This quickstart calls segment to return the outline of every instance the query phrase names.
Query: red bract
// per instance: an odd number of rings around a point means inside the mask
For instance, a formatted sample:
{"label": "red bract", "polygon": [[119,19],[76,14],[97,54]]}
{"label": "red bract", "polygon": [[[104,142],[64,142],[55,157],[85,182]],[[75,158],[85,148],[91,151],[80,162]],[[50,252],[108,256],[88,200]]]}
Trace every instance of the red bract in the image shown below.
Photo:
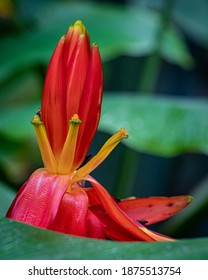
{"label": "red bract", "polygon": [[[98,48],[95,44],[90,47],[89,35],[81,22],[77,21],[60,40],[54,52],[48,68],[45,81],[40,115],[36,115],[32,122],[35,128],[38,142],[43,161],[45,167],[35,171],[26,183],[22,186],[7,213],[7,217],[39,227],[69,234],[94,238],[124,241],[169,241],[173,239],[149,230],[145,226],[165,219],[175,214],[189,204],[191,200],[190,196],[168,197],[134,198],[119,201],[113,198],[102,185],[89,175],[109,154],[121,140],[129,136],[123,127],[109,139],[95,156],[85,164],[82,165],[97,128],[100,116],[103,83],[102,72],[102,66]],[[92,187],[84,187],[84,181],[89,181]]]}

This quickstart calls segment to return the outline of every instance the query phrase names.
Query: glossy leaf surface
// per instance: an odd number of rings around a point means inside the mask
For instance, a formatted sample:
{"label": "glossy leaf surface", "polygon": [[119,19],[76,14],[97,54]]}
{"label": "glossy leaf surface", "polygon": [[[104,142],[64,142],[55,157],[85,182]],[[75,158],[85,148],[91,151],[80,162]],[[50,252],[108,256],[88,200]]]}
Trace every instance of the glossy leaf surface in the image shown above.
{"label": "glossy leaf surface", "polygon": [[116,95],[116,93],[112,96],[105,95],[104,99],[103,108],[100,125],[100,130],[110,133],[117,130],[121,127],[125,127],[129,134],[129,139],[123,143],[136,150],[163,156],[174,156],[186,152],[202,152],[207,154],[208,150],[208,104],[207,100],[199,100],[178,98],[150,97],[141,97],[133,95]]}
{"label": "glossy leaf surface", "polygon": [[36,228],[3,218],[0,218],[0,259],[144,259],[208,259],[208,238],[182,240],[175,242],[158,242],[154,243],[150,242],[127,243],[97,240],[75,237],[56,233]]}

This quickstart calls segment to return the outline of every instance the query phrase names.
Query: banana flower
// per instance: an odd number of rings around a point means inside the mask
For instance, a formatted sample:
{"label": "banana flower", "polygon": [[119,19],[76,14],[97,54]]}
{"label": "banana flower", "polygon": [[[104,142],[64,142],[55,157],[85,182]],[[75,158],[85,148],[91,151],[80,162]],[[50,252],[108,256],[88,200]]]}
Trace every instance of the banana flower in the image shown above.
{"label": "banana flower", "polygon": [[[97,44],[90,45],[90,40],[87,30],[81,21],[76,21],[61,38],[56,47],[48,67],[45,80],[42,99],[41,110],[32,120],[36,133],[38,143],[44,165],[44,167],[34,171],[28,180],[19,190],[7,213],[7,217],[22,222],[38,227],[63,233],[86,237],[124,241],[171,241],[172,239],[150,230],[146,226],[168,218],[175,214],[189,204],[191,200],[190,196],[166,197],[132,198],[121,200],[116,199],[94,178],[90,174],[109,154],[121,140],[128,137],[126,130],[122,128],[112,136],[108,140],[96,155],[85,163],[87,153],[97,129],[100,117],[102,99],[103,83],[102,65]],[[89,181],[92,187],[85,187],[84,181]]]}

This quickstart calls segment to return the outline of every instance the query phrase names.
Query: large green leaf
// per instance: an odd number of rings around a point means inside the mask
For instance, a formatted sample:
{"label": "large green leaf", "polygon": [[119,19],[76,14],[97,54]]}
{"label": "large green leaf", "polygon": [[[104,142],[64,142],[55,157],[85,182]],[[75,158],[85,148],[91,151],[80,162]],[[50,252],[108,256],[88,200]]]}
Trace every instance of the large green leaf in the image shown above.
{"label": "large green leaf", "polygon": [[208,47],[208,28],[207,30],[208,20],[207,14],[208,6],[208,1],[206,0],[182,0],[184,1],[177,0],[176,3],[174,11],[174,18],[177,22],[177,23],[188,35],[190,37],[207,47]]}
{"label": "large green leaf", "polygon": [[48,231],[29,226],[10,220],[4,218],[0,218],[0,259],[141,259],[145,260],[152,259],[208,259],[208,238],[182,240],[175,242],[147,243],[143,242],[133,243],[127,243],[107,241],[80,238]]}
{"label": "large green leaf", "polygon": [[169,26],[165,31],[163,37],[161,45],[161,48],[160,53],[161,51],[163,57],[168,61],[173,63],[178,64],[185,68],[190,68],[192,67],[194,63],[190,55],[186,45],[183,37],[181,33],[172,26]]}
{"label": "large green leaf", "polygon": [[[207,14],[208,6],[208,0],[175,0],[172,11],[172,16],[174,20],[181,29],[191,38],[195,40],[206,47],[208,46],[208,28],[207,30],[208,20]],[[164,6],[164,0],[156,0],[154,1],[150,0],[146,0],[141,2],[135,2],[138,6],[143,5],[150,7],[156,8],[160,8]]]}
{"label": "large green leaf", "polygon": [[[41,100],[40,99],[40,94],[42,90],[42,83],[39,77],[36,72],[28,71],[20,74],[16,76],[7,83],[1,86],[0,95],[0,134],[7,138],[9,137],[12,141],[23,140],[28,138],[32,135],[35,135],[34,130],[30,122],[36,112],[40,107]],[[2,148],[5,149],[5,147]]]}
{"label": "large green leaf", "polygon": [[23,139],[27,137],[28,138],[33,135],[35,135],[34,130],[31,124],[32,117],[33,117],[39,107],[39,103],[35,103],[35,104],[31,103],[33,104],[22,105],[15,108],[11,108],[9,109],[5,108],[1,110],[0,115],[0,121],[1,119],[0,128],[0,132],[6,136],[11,138],[15,140],[19,140]]}
{"label": "large green leaf", "polygon": [[207,154],[208,150],[208,102],[205,98],[204,100],[175,98],[153,97],[146,97],[131,95],[111,94],[104,97],[102,116],[99,128],[103,131],[110,133],[113,133],[122,127],[125,127],[129,134],[129,138],[123,142],[123,143],[136,150],[163,156],[172,156],[186,152],[202,152]]}
{"label": "large green leaf", "polygon": [[6,215],[6,213],[11,203],[15,196],[15,194],[14,190],[13,190],[5,184],[4,183],[0,181],[0,198],[1,196],[0,203],[0,215]]}
{"label": "large green leaf", "polygon": [[40,99],[40,94],[42,91],[42,78],[40,78],[40,74],[38,74],[38,72],[27,69],[25,72],[21,72],[16,75],[11,79],[2,85],[1,84],[0,95],[0,111],[5,107],[9,109],[13,107],[13,108],[17,108],[19,105],[24,104],[35,101],[36,99]]}
{"label": "large green leaf", "polygon": [[[157,46],[155,39],[160,23],[159,16],[156,12],[141,8],[137,10],[110,5],[81,4],[60,3],[49,5],[43,12],[39,12],[36,26],[28,32],[17,36],[13,36],[1,41],[0,54],[0,81],[6,78],[18,69],[42,63],[47,64],[55,46],[60,38],[65,32],[69,25],[73,23],[76,19],[81,19],[87,27],[91,36],[92,41],[98,43],[103,61],[105,61],[122,54],[135,55],[144,55],[153,52]],[[175,29],[172,32],[168,31],[168,35],[164,36],[163,45],[161,49],[162,55],[170,60],[183,66],[188,66],[191,62],[191,57],[182,38]]]}

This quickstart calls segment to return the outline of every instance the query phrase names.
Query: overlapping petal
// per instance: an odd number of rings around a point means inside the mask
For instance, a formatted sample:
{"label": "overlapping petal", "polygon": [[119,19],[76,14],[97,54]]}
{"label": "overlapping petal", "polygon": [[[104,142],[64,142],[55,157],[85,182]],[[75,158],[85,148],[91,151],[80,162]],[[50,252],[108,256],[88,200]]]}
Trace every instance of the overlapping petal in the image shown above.
{"label": "overlapping petal", "polygon": [[135,221],[139,222],[145,226],[153,224],[164,220],[169,218],[177,213],[187,206],[193,200],[191,196],[162,197],[157,196],[157,197],[138,198],[128,199],[123,200],[118,202],[118,206],[130,217]]}
{"label": "overlapping petal", "polygon": [[60,202],[69,184],[70,178],[68,175],[56,175],[48,173],[46,170],[41,168],[37,170],[32,174],[27,182],[23,185],[9,209],[7,215],[7,217],[29,224],[40,227],[44,228],[48,228],[48,227],[57,214],[59,207]]}
{"label": "overlapping petal", "polygon": [[66,118],[66,107],[65,107],[67,95],[65,94],[66,90],[66,80],[64,68],[63,50],[64,48],[65,39],[66,38],[62,37],[59,42],[54,52],[47,70],[44,86],[43,93],[41,111],[41,117],[46,127],[47,132],[51,147],[56,158],[58,161],[66,137],[67,131],[67,124],[65,120]]}
{"label": "overlapping petal", "polygon": [[[174,239],[172,239],[160,234],[148,230],[144,227],[171,217],[184,208],[192,202],[192,197],[188,196],[168,197],[158,197],[136,198],[132,198],[121,200],[113,198],[101,185],[100,183],[90,176],[88,176],[88,180],[93,184],[93,188],[87,188],[86,191],[89,199],[89,203],[91,211],[96,214],[105,226],[105,234],[107,238],[120,241],[149,241],[149,237],[155,240],[150,241],[171,241]],[[125,226],[126,220],[126,216],[131,223],[134,224],[131,231]],[[142,234],[145,233],[150,236],[146,237]],[[138,228],[135,231],[135,224]],[[117,215],[118,219],[114,217]],[[142,235],[139,238],[138,235]]]}
{"label": "overlapping petal", "polygon": [[88,203],[88,199],[87,195],[83,189],[81,187],[74,185],[72,190],[69,192],[65,192],[60,202],[58,210],[56,215],[52,222],[49,226],[48,228],[52,230],[68,234],[73,234],[79,236],[86,236],[87,234],[87,225]]}
{"label": "overlapping petal", "polygon": [[100,118],[101,110],[103,83],[102,65],[99,51],[98,46],[94,44],[92,48],[88,71],[83,90],[82,99],[80,103],[79,112],[80,119],[83,119],[83,124],[80,128],[77,147],[74,163],[74,167],[75,169],[81,164],[85,157],[91,143],[97,130]]}
{"label": "overlapping petal", "polygon": [[88,176],[87,178],[91,183],[93,187],[96,191],[97,195],[101,201],[102,204],[104,208],[112,219],[119,225],[120,225],[130,233],[132,234],[140,240],[151,241],[170,241],[173,239],[166,237],[164,237],[152,232],[146,228],[140,223],[136,223],[120,209],[116,202],[113,199],[103,186],[92,177]]}

